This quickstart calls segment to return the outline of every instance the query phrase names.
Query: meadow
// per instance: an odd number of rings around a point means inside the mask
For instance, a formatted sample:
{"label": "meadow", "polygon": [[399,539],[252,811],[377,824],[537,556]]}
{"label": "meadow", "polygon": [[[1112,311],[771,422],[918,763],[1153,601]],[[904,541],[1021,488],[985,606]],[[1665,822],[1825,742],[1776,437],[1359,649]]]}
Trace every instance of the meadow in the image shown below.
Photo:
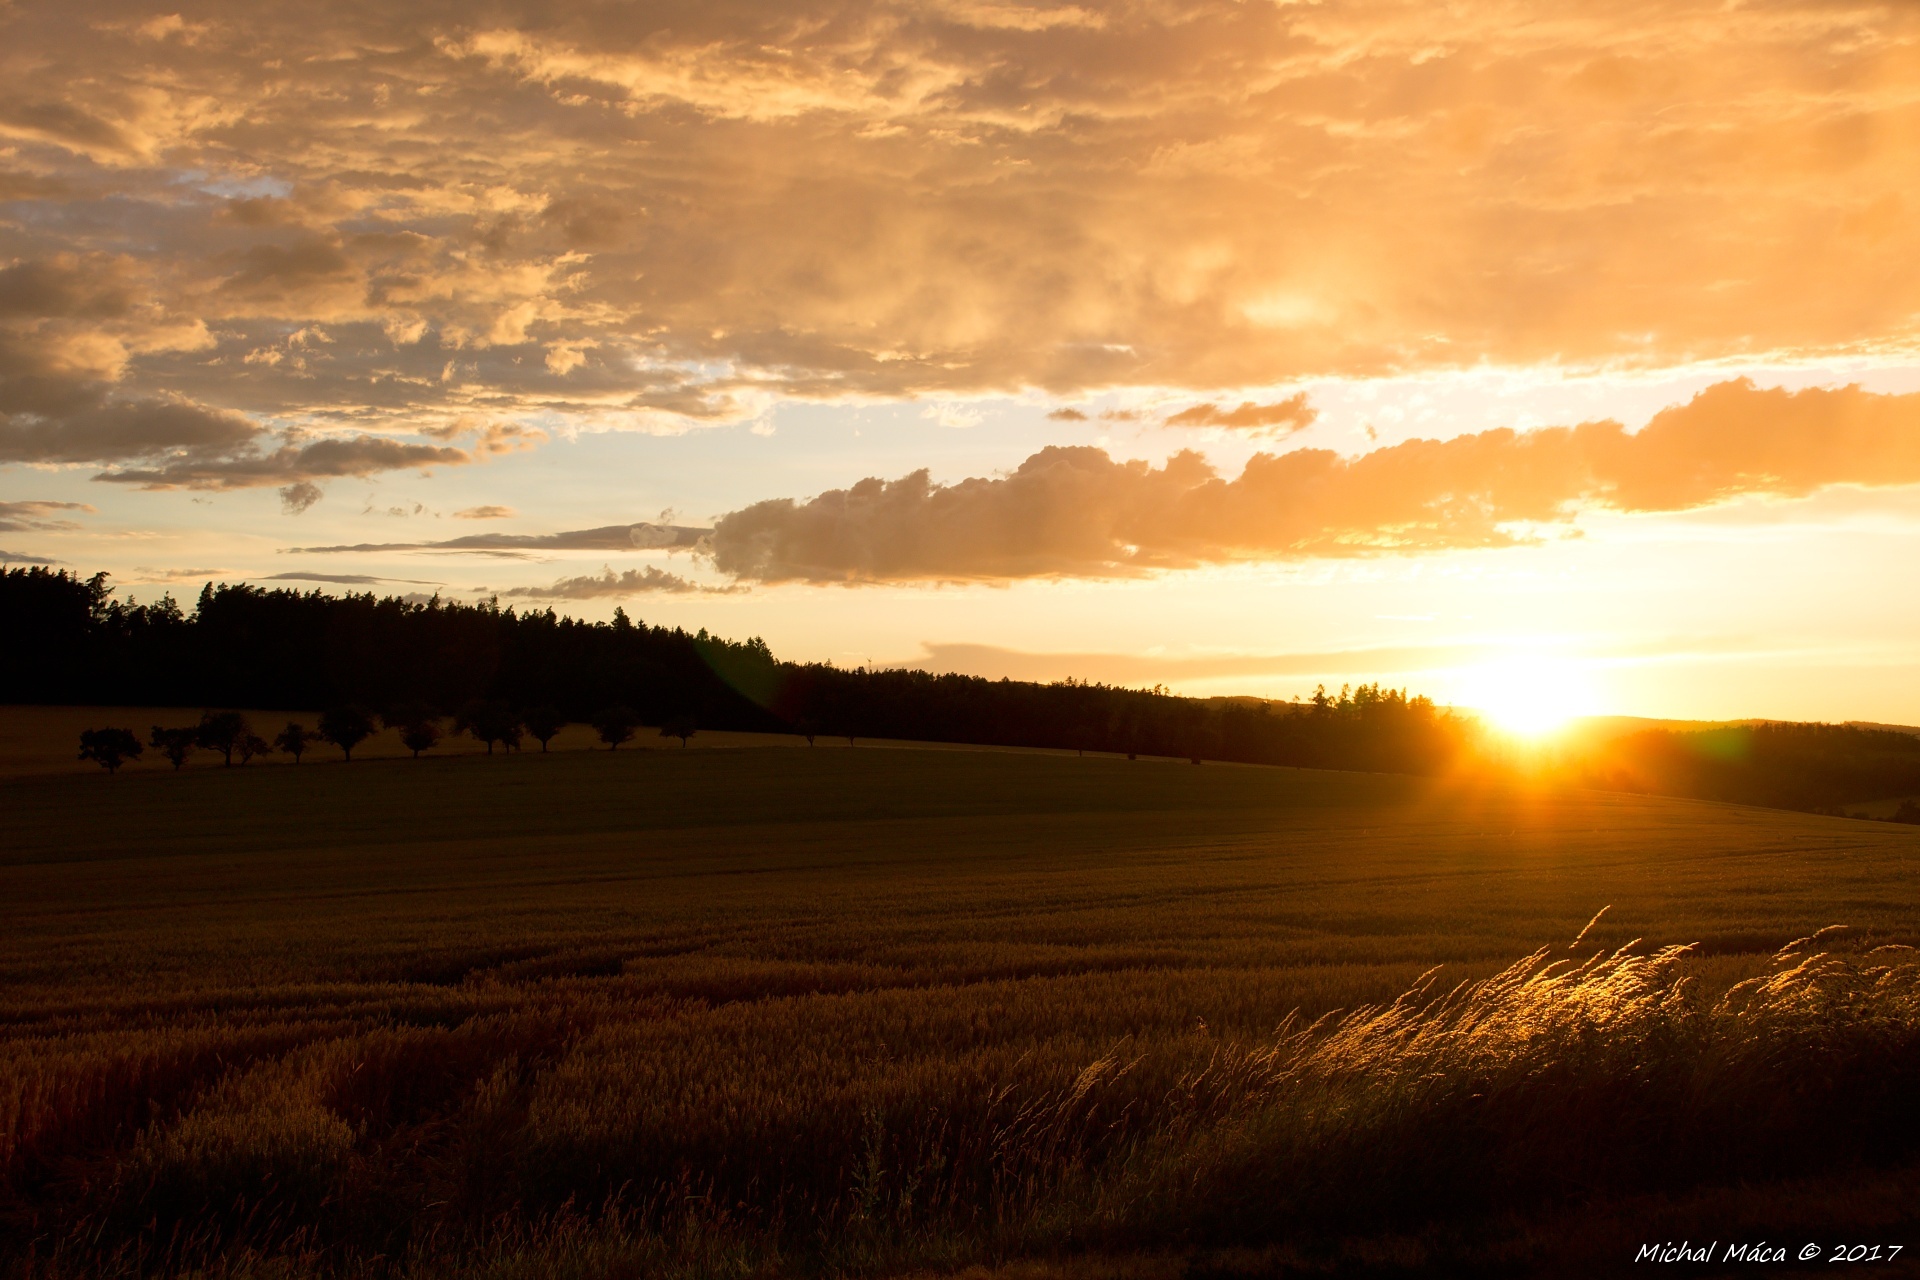
{"label": "meadow", "polygon": [[15,722],[0,786],[0,1267],[22,1278],[133,1275],[430,1277],[888,1275],[1615,1274],[1643,1242],[1713,1235],[1899,1244],[1920,1215],[1920,988],[1907,946],[1920,940],[1920,829],[1726,805],[1515,783],[982,750],[819,749],[701,736],[692,748],[336,760],[322,748],[300,766],[85,772]]}

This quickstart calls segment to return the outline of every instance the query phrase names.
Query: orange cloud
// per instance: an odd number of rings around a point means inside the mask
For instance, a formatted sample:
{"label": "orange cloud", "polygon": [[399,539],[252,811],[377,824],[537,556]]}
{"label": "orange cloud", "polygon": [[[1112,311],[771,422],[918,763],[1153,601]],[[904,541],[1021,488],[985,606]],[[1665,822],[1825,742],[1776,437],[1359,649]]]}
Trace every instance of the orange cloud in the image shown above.
{"label": "orange cloud", "polygon": [[[15,5],[0,15],[0,189],[10,202],[4,265],[42,312],[3,320],[23,361],[88,368],[127,401],[188,403],[254,420],[337,412],[389,432],[414,431],[477,411],[618,425],[751,419],[768,396],[838,397],[1141,387],[1208,390],[1481,363],[1664,367],[1723,357],[1912,353],[1920,336],[1920,227],[1910,169],[1920,135],[1920,10],[1796,0],[1729,7],[1715,0],[1637,6],[1541,0],[1447,7],[1349,2],[1207,6],[828,3],[802,0],[632,10],[615,23],[588,2],[329,8],[259,0],[154,37],[150,23],[103,23],[87,6]],[[119,263],[91,305],[28,278],[69,263]],[[333,340],[291,351],[286,335],[317,323]]]}
{"label": "orange cloud", "polygon": [[1920,394],[1876,395],[1858,389],[1761,390],[1745,379],[1721,383],[1657,415],[1636,434],[1611,421],[1522,432],[1500,429],[1443,441],[1414,440],[1349,459],[1318,449],[1256,454],[1236,479],[1223,480],[1198,453],[1179,452],[1162,467],[1115,461],[1098,448],[1045,448],[1006,477],[936,485],[924,470],[893,481],[872,479],[804,501],[768,500],[720,518],[708,543],[718,569],[740,578],[764,581],[875,582],[912,580],[991,581],[1053,576],[1115,577],[1208,563],[1504,546],[1524,539],[1515,524],[1566,524],[1587,506],[1638,512],[1679,511],[1742,495],[1799,496],[1833,484],[1898,485],[1920,483]]}
{"label": "orange cloud", "polygon": [[1223,410],[1213,403],[1197,404],[1173,414],[1166,419],[1166,425],[1193,427],[1211,426],[1283,435],[1304,429],[1318,419],[1317,411],[1308,404],[1306,395],[1303,391],[1276,403],[1263,405],[1247,401],[1230,410]]}
{"label": "orange cloud", "polygon": [[601,574],[561,578],[548,587],[518,587],[499,592],[502,596],[520,598],[582,600],[591,599],[624,598],[642,594],[731,594],[744,589],[739,587],[715,587],[705,586],[652,566],[616,572],[604,566]]}

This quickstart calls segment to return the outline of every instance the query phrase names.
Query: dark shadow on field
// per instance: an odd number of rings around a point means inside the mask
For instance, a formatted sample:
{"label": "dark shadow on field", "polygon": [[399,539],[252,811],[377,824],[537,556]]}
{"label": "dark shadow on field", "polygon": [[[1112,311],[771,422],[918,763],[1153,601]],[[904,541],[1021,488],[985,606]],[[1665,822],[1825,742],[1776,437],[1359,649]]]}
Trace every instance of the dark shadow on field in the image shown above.
{"label": "dark shadow on field", "polygon": [[805,824],[907,817],[933,819],[980,814],[1338,810],[1411,801],[1430,793],[1433,783],[1408,777],[1223,766],[1195,775],[1164,762],[1044,757],[1016,753],[867,750],[808,752],[772,748],[714,753],[574,753],[558,759],[533,756],[364,761],[370,769],[263,769],[242,788],[203,769],[180,775],[107,778],[90,774],[0,782],[0,796],[19,796],[22,822],[0,836],[0,858],[14,862],[86,857],[218,852],[227,848],[282,849],[382,840],[407,843],[436,839],[536,836],[553,841],[583,834],[773,823]]}

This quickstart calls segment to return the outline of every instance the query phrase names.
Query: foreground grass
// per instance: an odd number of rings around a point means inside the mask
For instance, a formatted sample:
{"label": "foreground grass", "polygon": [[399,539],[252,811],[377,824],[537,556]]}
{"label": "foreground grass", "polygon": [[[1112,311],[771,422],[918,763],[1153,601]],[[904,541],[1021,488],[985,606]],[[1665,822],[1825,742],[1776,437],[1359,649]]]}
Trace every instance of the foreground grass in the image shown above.
{"label": "foreground grass", "polygon": [[[980,1266],[1090,1274],[1437,1268],[1577,1269],[1663,1223],[1733,1230],[1748,1219],[1865,1231],[1911,1221],[1920,1027],[1907,953],[1875,949],[1920,936],[1914,877],[1920,832],[1789,814],[1607,794],[1510,790],[1449,781],[984,753],[764,750],[359,762],[346,766],[1,782],[0,888],[10,907],[0,958],[0,1234],[23,1273],[469,1276],[878,1273]],[[1854,929],[1788,947],[1835,920]],[[1577,950],[1565,944],[1610,903]]]}

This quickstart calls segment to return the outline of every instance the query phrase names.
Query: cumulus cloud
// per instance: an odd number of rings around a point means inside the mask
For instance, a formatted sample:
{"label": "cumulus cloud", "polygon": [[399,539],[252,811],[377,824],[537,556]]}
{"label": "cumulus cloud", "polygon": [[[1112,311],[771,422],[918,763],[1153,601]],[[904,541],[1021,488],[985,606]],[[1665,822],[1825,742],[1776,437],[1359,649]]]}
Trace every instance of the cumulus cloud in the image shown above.
{"label": "cumulus cloud", "polygon": [[1245,400],[1235,408],[1224,410],[1214,403],[1196,404],[1171,415],[1165,420],[1168,426],[1193,427],[1221,427],[1261,434],[1284,435],[1304,429],[1317,419],[1317,411],[1308,404],[1306,394],[1302,392],[1272,404],[1259,404]]}
{"label": "cumulus cloud", "polygon": [[80,527],[77,522],[55,515],[59,512],[75,511],[91,514],[96,513],[96,508],[88,504],[60,501],[25,500],[21,501],[0,501],[0,532],[47,531],[73,530]]}
{"label": "cumulus cloud", "polygon": [[286,486],[280,489],[279,494],[283,509],[288,514],[298,514],[304,512],[320,500],[323,495],[321,488],[310,481],[303,480]]}
{"label": "cumulus cloud", "polygon": [[[63,253],[0,268],[0,462],[123,464],[95,478],[156,488],[229,488],[279,485],[288,511],[305,510],[320,494],[312,479],[364,475],[393,468],[471,462],[464,450],[408,443],[373,434],[314,436],[311,431],[272,431],[238,409],[205,403],[177,390],[128,388],[139,357],[203,349],[211,342],[204,323],[152,299],[153,285],[122,255]],[[545,439],[544,433],[506,424],[476,431],[475,449],[484,454],[504,452]],[[284,338],[283,350],[299,352],[330,340],[317,326],[305,326]]]}
{"label": "cumulus cloud", "polygon": [[83,260],[65,255],[59,259],[16,262],[0,270],[0,318],[13,319],[21,318],[79,317],[103,319],[123,317],[133,301],[124,281],[110,264],[83,264]]}
{"label": "cumulus cloud", "polygon": [[497,593],[505,597],[578,600],[629,597],[642,594],[732,594],[745,589],[737,586],[712,586],[702,585],[652,566],[615,572],[609,567],[603,567],[602,574],[565,577],[546,587],[518,587]]}
{"label": "cumulus cloud", "polygon": [[517,516],[518,512],[512,507],[494,504],[485,504],[458,510],[453,513],[454,517],[460,519],[483,520],[511,518]]}
{"label": "cumulus cloud", "polygon": [[252,441],[262,430],[241,414],[209,407],[173,392],[121,394],[114,387],[134,358],[204,345],[204,326],[197,320],[142,303],[137,283],[139,271],[120,256],[59,252],[43,259],[14,262],[0,271],[0,462],[75,463],[141,457],[166,449],[229,449]]}
{"label": "cumulus cloud", "polygon": [[642,522],[544,534],[477,534],[441,541],[373,543],[293,548],[288,550],[312,553],[418,551],[486,553],[526,553],[576,551],[621,551],[695,548],[712,531],[702,528]]}
{"label": "cumulus cloud", "polygon": [[1162,466],[1116,461],[1096,448],[1048,448],[1005,477],[936,485],[924,470],[893,481],[872,479],[804,501],[770,500],[719,519],[709,543],[717,568],[738,578],[762,581],[875,582],[908,580],[989,581],[1052,576],[1113,577],[1208,563],[1506,546],[1534,536],[1524,526],[1565,525],[1587,506],[1630,512],[1674,512],[1744,495],[1801,496],[1827,486],[1920,484],[1920,394],[1878,395],[1858,389],[1762,390],[1743,379],[1721,383],[1657,415],[1637,434],[1608,421],[1522,432],[1499,429],[1443,441],[1414,440],[1349,459],[1318,448],[1255,455],[1236,479],[1224,479],[1196,452],[1179,452]]}

